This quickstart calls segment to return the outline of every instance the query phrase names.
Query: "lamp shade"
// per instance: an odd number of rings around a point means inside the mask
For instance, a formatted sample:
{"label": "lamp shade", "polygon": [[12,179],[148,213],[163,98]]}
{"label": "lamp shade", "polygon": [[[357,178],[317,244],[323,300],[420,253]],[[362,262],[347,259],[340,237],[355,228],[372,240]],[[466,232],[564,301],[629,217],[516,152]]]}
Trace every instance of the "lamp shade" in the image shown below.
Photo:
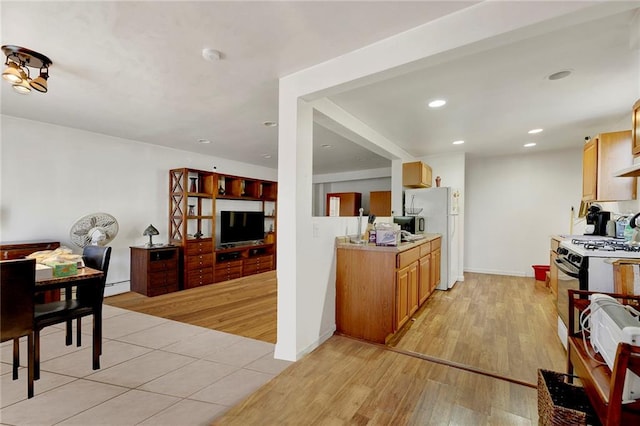
{"label": "lamp shade", "polygon": [[8,62],[7,66],[3,72],[2,77],[11,83],[16,84],[20,84],[23,80],[23,73],[19,65],[14,62]]}
{"label": "lamp shade", "polygon": [[21,94],[29,94],[31,91],[31,87],[28,81],[25,77],[20,83],[17,83],[12,86],[15,91]]}
{"label": "lamp shade", "polygon": [[47,81],[48,75],[46,74],[40,74],[40,75],[29,83],[32,88],[40,92],[45,93],[48,91]]}
{"label": "lamp shade", "polygon": [[158,235],[159,235],[159,231],[151,224],[144,230],[143,235],[143,236]]}

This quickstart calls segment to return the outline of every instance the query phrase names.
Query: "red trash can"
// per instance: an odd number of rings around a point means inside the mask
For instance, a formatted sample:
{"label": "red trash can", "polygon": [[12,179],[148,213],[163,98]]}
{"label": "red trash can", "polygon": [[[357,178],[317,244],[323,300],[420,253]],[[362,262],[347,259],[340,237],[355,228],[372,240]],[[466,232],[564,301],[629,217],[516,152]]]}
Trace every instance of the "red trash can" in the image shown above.
{"label": "red trash can", "polygon": [[532,266],[534,270],[535,279],[539,281],[545,281],[546,279],[546,272],[550,271],[550,266],[548,265],[532,265]]}

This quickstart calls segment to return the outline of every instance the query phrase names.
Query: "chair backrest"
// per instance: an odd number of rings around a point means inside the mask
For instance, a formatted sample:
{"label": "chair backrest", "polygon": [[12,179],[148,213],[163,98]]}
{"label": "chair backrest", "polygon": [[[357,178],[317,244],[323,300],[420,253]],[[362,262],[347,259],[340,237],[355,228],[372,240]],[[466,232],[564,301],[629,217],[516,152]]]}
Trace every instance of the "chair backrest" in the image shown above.
{"label": "chair backrest", "polygon": [[0,300],[0,309],[1,320],[0,325],[2,342],[29,334],[33,330],[34,314],[35,272],[35,259],[21,259],[0,261],[0,285],[1,289]]}
{"label": "chair backrest", "polygon": [[111,247],[107,246],[100,246],[90,245],[83,248],[83,260],[86,266],[94,269],[101,270],[104,274],[104,278],[106,282],[107,275],[110,261],[111,251]]}
{"label": "chair backrest", "polygon": [[104,275],[101,280],[98,288],[82,286],[78,288],[77,297],[82,303],[91,304],[98,306],[102,304],[107,275],[110,263],[111,247],[107,246],[98,246],[90,245],[83,248],[83,259],[85,266],[102,271]]}

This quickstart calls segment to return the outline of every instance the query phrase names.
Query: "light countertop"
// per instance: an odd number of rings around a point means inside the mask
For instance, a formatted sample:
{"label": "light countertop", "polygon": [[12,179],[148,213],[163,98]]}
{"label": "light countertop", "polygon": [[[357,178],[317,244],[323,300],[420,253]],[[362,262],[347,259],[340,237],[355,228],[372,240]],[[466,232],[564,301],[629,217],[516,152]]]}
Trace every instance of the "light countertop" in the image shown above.
{"label": "light countertop", "polygon": [[349,242],[349,237],[345,236],[336,237],[336,248],[341,249],[366,250],[373,251],[383,251],[399,253],[413,248],[442,237],[441,234],[424,234],[425,238],[417,241],[409,242],[402,242],[397,246],[378,246],[373,243],[361,244],[357,244]]}

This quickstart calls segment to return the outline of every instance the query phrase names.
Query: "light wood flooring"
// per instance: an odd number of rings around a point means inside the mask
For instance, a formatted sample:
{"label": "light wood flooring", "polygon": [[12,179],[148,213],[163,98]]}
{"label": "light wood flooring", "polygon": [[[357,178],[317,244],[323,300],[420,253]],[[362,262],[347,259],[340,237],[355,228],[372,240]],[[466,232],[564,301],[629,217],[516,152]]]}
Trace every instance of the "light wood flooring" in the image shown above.
{"label": "light wood flooring", "polygon": [[[399,424],[417,425],[428,424],[537,424],[537,392],[535,387],[537,368],[565,371],[566,356],[557,338],[552,296],[541,282],[526,278],[467,273],[463,281],[447,292],[437,291],[415,315],[411,325],[387,348],[335,335],[313,352],[291,366],[221,418],[217,424]],[[105,299],[107,304],[271,342],[276,342],[276,280],[273,272],[153,298],[130,293]],[[443,362],[433,362],[398,352],[426,354]],[[467,369],[450,367],[447,363],[460,364]],[[489,374],[476,374],[473,369]]]}
{"label": "light wood flooring", "polygon": [[276,272],[272,271],[234,280],[154,297],[147,297],[134,292],[130,292],[105,298],[105,304],[160,317],[272,343],[276,342],[277,332],[277,293]]}
{"label": "light wood flooring", "polygon": [[562,371],[566,368],[566,354],[557,335],[557,318],[554,307],[554,298],[542,282],[529,277],[519,277],[465,273],[465,281],[457,283],[450,291],[436,291],[421,309],[414,315],[414,319],[399,337],[389,344],[395,348],[414,352],[470,366],[500,375],[534,384],[537,380],[537,368]]}

